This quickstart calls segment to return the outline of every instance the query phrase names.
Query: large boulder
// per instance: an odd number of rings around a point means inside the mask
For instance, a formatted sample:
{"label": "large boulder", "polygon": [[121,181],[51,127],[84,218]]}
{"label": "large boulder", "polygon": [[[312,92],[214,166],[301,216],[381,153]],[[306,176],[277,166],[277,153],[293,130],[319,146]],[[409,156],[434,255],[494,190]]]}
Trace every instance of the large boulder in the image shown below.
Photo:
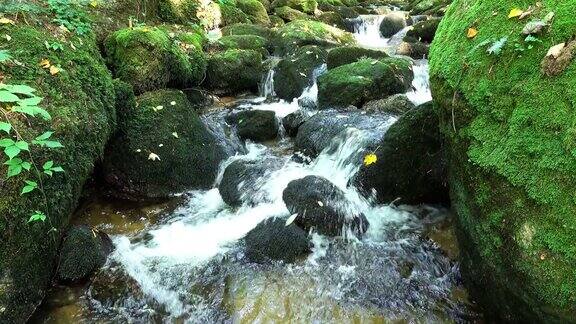
{"label": "large boulder", "polygon": [[[152,7],[156,5],[158,9],[158,15],[163,21],[175,24],[188,24],[192,23],[197,24],[201,24],[211,29],[217,27],[222,17],[220,8],[217,3],[212,1],[192,0],[156,0],[156,1],[148,5],[148,7]],[[146,7],[145,3],[139,5]],[[146,9],[150,10],[152,8],[147,8],[143,11],[146,12]],[[144,8],[138,7],[138,11]],[[118,12],[114,12],[114,14],[118,14]]]}
{"label": "large boulder", "polygon": [[389,57],[385,52],[376,50],[368,49],[360,47],[352,46],[344,47],[340,47],[333,49],[328,52],[327,61],[327,67],[329,70],[340,66],[356,62],[361,59],[364,58],[381,59]]}
{"label": "large boulder", "polygon": [[300,127],[306,120],[308,118],[307,115],[300,110],[289,114],[282,118],[282,123],[283,127],[287,135],[291,137],[296,137],[297,134]]}
{"label": "large boulder", "polygon": [[276,39],[276,45],[280,54],[285,54],[294,53],[299,47],[307,45],[316,45],[324,47],[334,47],[346,45],[356,45],[355,37],[350,33],[320,22],[307,20],[295,20],[283,26],[278,29],[278,36]]}
{"label": "large boulder", "polygon": [[429,54],[429,45],[418,41],[409,43],[402,41],[399,45],[396,51],[396,55],[408,56],[412,58],[417,60],[426,58]]}
{"label": "large boulder", "polygon": [[371,100],[384,98],[390,95],[399,93],[403,93],[410,89],[413,78],[412,63],[404,59],[396,58],[386,58],[381,60],[371,59],[362,59],[354,63],[349,64],[330,70],[318,78],[318,103],[320,109],[346,107],[350,105],[360,107],[365,103]]}
{"label": "large boulder", "polygon": [[316,0],[274,0],[271,4],[271,8],[273,9],[286,6],[304,13],[309,14],[314,14],[317,8],[318,4]]}
{"label": "large boulder", "polygon": [[236,0],[236,6],[243,12],[248,16],[250,21],[255,24],[266,25],[270,25],[270,20],[268,16],[267,10],[261,2],[257,0]]}
{"label": "large boulder", "polygon": [[209,132],[183,93],[176,90],[161,90],[145,93],[137,98],[137,106],[125,109],[127,114],[120,119],[125,127],[119,130],[117,135],[109,144],[103,166],[103,170],[106,180],[111,187],[114,195],[126,199],[163,198],[188,189],[210,188],[216,177],[219,163],[228,157],[224,148],[219,145],[214,135]]}
{"label": "large boulder", "polygon": [[405,94],[397,94],[384,99],[374,100],[367,103],[361,108],[368,112],[377,112],[390,113],[396,115],[401,115],[407,112],[416,107]]}
{"label": "large boulder", "polygon": [[404,38],[404,41],[413,43],[418,42],[431,43],[433,40],[437,29],[441,19],[430,19],[423,21],[419,22],[413,25]]}
{"label": "large boulder", "polygon": [[232,49],[226,51],[213,54],[209,56],[208,63],[206,85],[211,89],[224,94],[231,94],[246,90],[250,91],[257,92],[258,88],[258,84],[261,80],[263,75],[262,56],[260,52],[252,50],[246,50]]}
{"label": "large boulder", "polygon": [[253,204],[259,203],[269,198],[259,194],[261,187],[266,184],[266,177],[271,173],[279,169],[282,165],[282,160],[275,158],[266,158],[257,160],[239,159],[229,164],[226,168],[218,187],[221,196],[225,203],[233,207],[238,207],[244,203]]}
{"label": "large boulder", "polygon": [[283,199],[288,209],[291,214],[298,214],[293,222],[306,231],[314,230],[321,234],[331,236],[336,236],[345,235],[349,231],[355,234],[363,234],[367,229],[369,224],[364,215],[351,203],[347,199],[344,192],[329,181],[323,178],[315,176],[307,176],[307,177],[290,182],[283,193]]}
{"label": "large boulder", "polygon": [[346,22],[340,14],[336,12],[323,12],[316,16],[317,20],[332,26],[343,30],[347,30],[348,26]]}
{"label": "large boulder", "polygon": [[[45,176],[41,179],[44,195],[38,189],[22,196],[25,179],[38,182],[35,174],[22,169],[22,173],[7,180],[2,179],[0,201],[0,214],[4,216],[0,222],[0,323],[21,323],[27,320],[42,300],[52,280],[61,236],[68,226],[71,214],[76,207],[84,184],[92,172],[95,163],[102,158],[105,145],[115,128],[115,93],[111,75],[107,68],[94,39],[87,36],[79,44],[77,36],[71,33],[54,36],[53,31],[58,30],[58,25],[48,23],[37,28],[23,23],[0,25],[1,35],[10,35],[11,41],[2,42],[2,49],[7,51],[13,59],[0,63],[0,73],[3,77],[4,85],[26,85],[35,89],[34,95],[45,98],[38,104],[52,116],[51,120],[43,120],[40,116],[26,117],[8,109],[13,103],[0,102],[0,108],[7,113],[0,118],[0,122],[7,122],[6,115],[14,128],[8,133],[2,132],[2,138],[16,139],[13,129],[17,129],[21,137],[30,143],[29,148],[37,167],[41,170],[45,162],[54,160],[54,166],[61,166],[65,172],[55,172],[51,177]],[[54,131],[50,139],[61,142],[63,148],[45,149],[31,143],[34,138],[48,131]],[[54,76],[37,64],[45,59],[52,65],[61,68]],[[46,215],[46,220],[27,223],[36,210]],[[45,42],[63,44],[64,51],[46,50]],[[8,171],[7,158],[3,155],[0,159],[0,172],[4,177]],[[19,99],[30,98],[24,94],[18,94]],[[75,42],[75,49],[70,46],[68,41]],[[20,158],[29,156],[22,151]]]}
{"label": "large boulder", "polygon": [[227,36],[224,36],[219,39],[210,45],[210,50],[220,51],[224,51],[232,49],[253,50],[260,52],[263,57],[269,55],[268,48],[268,40],[262,37],[255,35],[231,35]]}
{"label": "large boulder", "polygon": [[270,41],[275,35],[275,31],[271,29],[264,26],[252,24],[245,24],[239,23],[223,27],[221,30],[222,36],[239,35],[254,35],[262,37]]}
{"label": "large boulder", "polygon": [[405,9],[410,11],[411,15],[427,15],[442,16],[445,12],[447,7],[451,4],[453,0],[411,0],[405,5]]}
{"label": "large boulder", "polygon": [[274,111],[258,110],[245,110],[234,114],[229,119],[233,121],[236,126],[238,134],[240,138],[260,142],[276,139],[279,129],[279,123]]}
{"label": "large boulder", "polygon": [[314,80],[314,71],[326,61],[327,52],[318,46],[310,45],[299,48],[293,55],[287,56],[279,62],[275,69],[274,80],[274,86],[276,95],[280,98],[285,100],[290,101],[301,96],[304,89],[312,85]]}
{"label": "large boulder", "polygon": [[310,18],[308,15],[302,12],[284,5],[283,7],[278,7],[274,9],[274,12],[275,16],[279,17],[285,22],[289,22],[297,20],[304,19],[305,20]]}
{"label": "large boulder", "polygon": [[[476,2],[471,7],[469,1],[456,0],[451,5],[436,34],[430,53],[431,85],[440,119],[440,126],[447,149],[452,204],[457,216],[457,232],[462,254],[461,272],[474,298],[489,311],[484,313],[492,320],[515,322],[576,323],[576,216],[574,185],[576,181],[576,148],[574,118],[576,91],[576,63],[573,58],[575,45],[573,38],[576,27],[573,3],[557,0],[543,2],[529,19],[542,20],[553,11],[555,19],[538,37],[541,43],[519,57],[514,50],[514,45],[523,43],[526,36],[521,34],[526,22],[507,18],[509,3],[493,0]],[[488,55],[485,48],[477,49],[497,35],[508,37],[499,56]],[[472,25],[481,32],[472,40],[461,36]],[[556,55],[547,55],[549,48],[565,41],[566,47]]]}
{"label": "large boulder", "polygon": [[363,164],[357,174],[354,181],[355,185],[368,195],[375,191],[377,200],[383,203],[389,203],[399,198],[398,203],[403,204],[440,203],[448,204],[448,194],[445,155],[440,139],[437,114],[434,112],[432,104],[428,103],[417,107],[401,116],[396,123],[390,127],[374,151],[377,158],[376,162],[372,164]]}
{"label": "large boulder", "polygon": [[206,69],[206,63],[205,58],[201,50],[194,47],[189,48],[190,54],[173,42],[165,31],[158,28],[139,27],[124,29],[114,32],[106,39],[105,48],[108,64],[116,77],[133,85],[134,91],[138,94],[148,91],[164,88],[168,86],[185,87],[196,85],[203,79]]}
{"label": "large boulder", "polygon": [[67,283],[77,283],[90,277],[96,271],[105,264],[107,257],[113,250],[113,243],[106,233],[100,231],[86,226],[74,226],[67,232],[60,249],[57,273],[57,277],[60,282]]}
{"label": "large boulder", "polygon": [[288,263],[292,263],[311,252],[312,244],[306,232],[294,224],[286,225],[286,220],[279,218],[271,218],[263,221],[259,224],[246,235],[244,239],[246,246],[246,255],[252,262],[263,263],[271,260],[282,261]]}
{"label": "large boulder", "polygon": [[392,12],[384,17],[379,27],[380,33],[384,38],[389,38],[396,34],[407,26],[406,18],[406,14],[402,12]]}

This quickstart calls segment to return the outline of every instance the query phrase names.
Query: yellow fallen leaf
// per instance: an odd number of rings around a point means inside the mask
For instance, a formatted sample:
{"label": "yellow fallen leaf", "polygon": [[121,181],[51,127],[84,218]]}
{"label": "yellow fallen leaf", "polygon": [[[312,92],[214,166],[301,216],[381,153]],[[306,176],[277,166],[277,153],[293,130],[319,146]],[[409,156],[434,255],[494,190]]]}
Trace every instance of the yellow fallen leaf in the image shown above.
{"label": "yellow fallen leaf", "polygon": [[546,57],[553,57],[554,59],[558,58],[561,54],[566,45],[566,43],[561,43],[551,47],[548,51]]}
{"label": "yellow fallen leaf", "polygon": [[59,73],[60,71],[60,69],[58,67],[54,66],[50,66],[49,71],[51,75],[55,75]]}
{"label": "yellow fallen leaf", "polygon": [[0,24],[10,24],[14,25],[15,24],[13,20],[6,18],[0,18]]}
{"label": "yellow fallen leaf", "polygon": [[48,59],[44,59],[40,61],[39,65],[43,68],[48,69],[46,68],[50,68],[51,64],[49,60]]}
{"label": "yellow fallen leaf", "polygon": [[512,8],[508,16],[509,19],[517,17],[520,17],[524,12],[523,10],[516,8]]}
{"label": "yellow fallen leaf", "polygon": [[478,33],[478,30],[474,28],[469,28],[467,32],[467,38],[471,39],[476,37]]}
{"label": "yellow fallen leaf", "polygon": [[372,153],[368,154],[364,157],[364,162],[363,162],[365,166],[368,166],[377,162],[377,158],[376,154]]}

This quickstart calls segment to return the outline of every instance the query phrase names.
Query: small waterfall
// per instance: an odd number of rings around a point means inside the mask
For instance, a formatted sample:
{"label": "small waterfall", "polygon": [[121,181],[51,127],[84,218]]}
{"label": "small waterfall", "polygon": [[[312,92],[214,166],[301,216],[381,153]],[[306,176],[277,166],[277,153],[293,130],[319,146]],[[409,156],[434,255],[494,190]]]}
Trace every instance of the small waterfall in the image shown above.
{"label": "small waterfall", "polygon": [[415,62],[414,66],[413,64],[414,79],[412,83],[413,89],[406,94],[411,101],[416,105],[422,104],[432,100],[432,96],[430,87],[429,76],[429,68],[428,61],[424,59]]}
{"label": "small waterfall", "polygon": [[387,47],[388,43],[388,39],[381,36],[380,31],[380,25],[384,17],[383,15],[361,15],[360,17],[348,20],[353,24],[354,35],[359,45],[363,47],[374,49],[383,49]]}
{"label": "small waterfall", "polygon": [[272,66],[264,77],[259,87],[259,93],[260,97],[266,98],[270,98],[275,97],[276,93],[275,94],[274,83],[274,78],[275,70]]}

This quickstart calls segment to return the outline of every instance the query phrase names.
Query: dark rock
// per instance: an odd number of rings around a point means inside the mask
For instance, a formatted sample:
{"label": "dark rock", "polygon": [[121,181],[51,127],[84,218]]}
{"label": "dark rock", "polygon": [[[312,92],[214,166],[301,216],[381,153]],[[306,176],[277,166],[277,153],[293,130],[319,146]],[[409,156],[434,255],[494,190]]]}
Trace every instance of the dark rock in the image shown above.
{"label": "dark rock", "polygon": [[391,37],[403,29],[407,26],[406,17],[405,13],[399,12],[392,12],[384,17],[380,25],[379,29],[382,36],[386,38],[390,38]]}
{"label": "dark rock", "polygon": [[356,62],[362,58],[366,58],[381,59],[389,57],[385,52],[381,51],[362,48],[360,47],[351,46],[349,47],[340,47],[333,49],[329,51],[326,59],[327,67],[329,70],[340,66]]}
{"label": "dark rock", "polygon": [[304,113],[300,111],[296,111],[296,112],[289,114],[282,119],[282,123],[287,135],[291,137],[295,137],[297,135],[299,127],[306,121],[307,117]]}
{"label": "dark rock", "polygon": [[312,245],[306,232],[294,224],[286,225],[286,220],[278,218],[274,218],[265,220],[248,233],[245,238],[246,248],[246,255],[252,262],[262,263],[271,260],[280,260],[287,263],[295,262],[298,258],[304,256],[310,252]]}
{"label": "dark rock", "polygon": [[404,38],[404,41],[411,43],[419,42],[430,43],[433,41],[436,31],[440,22],[440,19],[431,19],[416,23],[413,27],[409,30]]}
{"label": "dark rock", "polygon": [[249,91],[258,92],[258,85],[262,78],[263,73],[262,60],[262,53],[252,50],[231,49],[226,51],[213,54],[208,58],[208,67],[206,75],[206,86],[219,93],[226,94],[233,94],[242,91]]}
{"label": "dark rock", "polygon": [[274,80],[274,86],[276,94],[279,98],[289,101],[300,96],[305,88],[313,84],[313,77],[315,69],[322,65],[326,60],[327,52],[318,46],[310,45],[301,47],[292,55],[290,55],[280,61],[275,69]]}
{"label": "dark rock", "polygon": [[246,110],[234,114],[233,118],[236,122],[237,131],[240,138],[252,140],[257,142],[261,142],[274,139],[278,136],[279,124],[274,111],[260,110]]}
{"label": "dark rock", "polygon": [[320,4],[318,8],[323,11],[328,12],[335,12],[339,14],[342,18],[347,19],[351,19],[359,17],[359,14],[353,9],[346,6],[337,6],[331,5],[327,3],[322,3],[324,4]]}
{"label": "dark rock", "polygon": [[416,107],[408,98],[405,94],[398,94],[389,97],[385,99],[381,99],[368,102],[361,108],[368,112],[375,112],[390,113],[398,115],[401,115],[412,109]]}
{"label": "dark rock", "polygon": [[375,153],[377,157],[377,162],[367,166],[363,164],[354,181],[355,185],[368,195],[375,189],[378,202],[388,203],[400,197],[399,203],[406,204],[437,203],[449,204],[445,156],[441,142],[437,116],[431,102],[417,107],[404,114],[388,131],[377,147]]}
{"label": "dark rock", "polygon": [[291,214],[298,214],[294,223],[306,231],[313,229],[322,235],[338,236],[343,234],[342,229],[349,229],[356,234],[362,234],[368,229],[368,222],[364,215],[347,200],[344,192],[329,181],[323,178],[315,176],[307,176],[307,177],[290,182],[283,193],[283,199],[288,209]]}
{"label": "dark rock", "polygon": [[225,170],[218,188],[224,202],[233,207],[238,207],[244,202],[251,204],[260,202],[267,197],[258,196],[258,191],[265,182],[266,175],[281,168],[282,164],[282,160],[275,158],[268,158],[263,160],[245,160],[243,159],[237,160],[228,165]]}
{"label": "dark rock", "polygon": [[341,29],[346,30],[348,27],[345,21],[339,13],[333,12],[324,12],[317,16],[318,20],[327,24]]}
{"label": "dark rock", "polygon": [[58,281],[66,283],[76,283],[86,279],[92,275],[97,270],[105,264],[107,257],[113,250],[113,244],[108,235],[100,231],[94,230],[87,226],[75,226],[68,231],[61,246],[57,273]]}
{"label": "dark rock", "polygon": [[414,59],[422,59],[428,57],[430,45],[418,41],[416,42],[410,42],[412,43],[404,42],[400,43],[395,54],[400,55],[408,56]]}

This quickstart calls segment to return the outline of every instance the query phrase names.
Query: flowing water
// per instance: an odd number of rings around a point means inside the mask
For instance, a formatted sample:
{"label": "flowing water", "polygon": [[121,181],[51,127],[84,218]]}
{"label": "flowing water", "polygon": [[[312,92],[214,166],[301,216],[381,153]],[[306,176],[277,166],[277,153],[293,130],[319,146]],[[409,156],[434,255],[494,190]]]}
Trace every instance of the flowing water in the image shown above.
{"label": "flowing water", "polygon": [[[57,289],[36,318],[38,322],[76,322],[233,323],[386,322],[461,322],[476,318],[477,314],[471,306],[460,283],[455,242],[448,210],[430,206],[410,206],[378,205],[361,195],[349,182],[360,167],[369,136],[366,132],[350,127],[339,134],[317,158],[303,163],[293,157],[293,143],[285,138],[274,144],[265,145],[248,143],[246,154],[234,156],[220,166],[220,174],[213,189],[185,193],[175,202],[149,207],[123,207],[107,202],[91,203],[80,212],[79,222],[97,224],[111,235],[116,247],[107,264],[90,284],[81,287]],[[368,231],[361,239],[349,234],[339,238],[329,238],[313,233],[313,253],[291,265],[279,263],[260,265],[249,262],[244,254],[243,236],[262,221],[274,217],[288,219],[290,215],[282,200],[282,192],[289,182],[308,175],[317,175],[328,179],[345,192],[353,207],[363,213],[371,223]],[[270,157],[281,159],[282,167],[266,174],[256,181],[250,203],[233,210],[224,203],[216,187],[226,166],[236,159],[265,159]],[[315,81],[292,103],[274,99],[273,70],[264,79],[260,97],[243,102],[238,108],[274,110],[280,118],[299,109],[313,115],[318,89]],[[430,100],[427,60],[415,61],[413,89],[406,94],[418,105]],[[379,38],[378,17],[363,17],[355,35],[361,44],[387,46],[388,40]],[[390,116],[375,130],[383,134],[397,119]],[[322,65],[314,72],[314,80],[327,69]]]}

